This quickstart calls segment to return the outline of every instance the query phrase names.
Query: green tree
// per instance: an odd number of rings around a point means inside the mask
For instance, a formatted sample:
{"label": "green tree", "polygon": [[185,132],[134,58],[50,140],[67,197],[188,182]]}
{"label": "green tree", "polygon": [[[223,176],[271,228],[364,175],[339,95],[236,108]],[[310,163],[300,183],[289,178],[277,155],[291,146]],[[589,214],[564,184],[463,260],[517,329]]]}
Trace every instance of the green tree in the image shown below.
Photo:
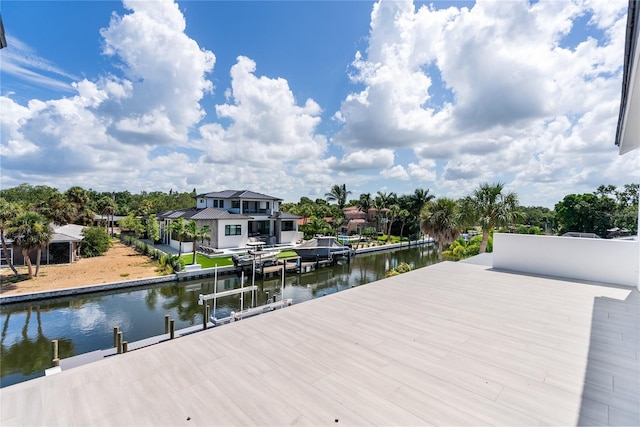
{"label": "green tree", "polygon": [[573,232],[594,233],[602,237],[607,236],[607,230],[613,227],[617,208],[616,203],[612,198],[601,192],[599,196],[593,193],[579,194],[570,194],[564,197],[563,200],[555,205],[556,216],[559,228],[559,233]]}
{"label": "green tree", "polygon": [[93,223],[94,213],[91,209],[89,202],[90,202],[90,197],[87,191],[78,186],[74,186],[65,191],[64,195],[68,203],[74,206],[76,211],[76,216],[73,222],[77,224],[85,225],[89,225]]}
{"label": "green tree", "polygon": [[335,201],[341,211],[346,204],[347,198],[351,191],[347,191],[345,184],[339,185],[335,184],[329,192],[325,194],[325,198],[329,201]]}
{"label": "green tree", "polygon": [[52,222],[55,224],[62,225],[73,223],[78,215],[77,207],[73,204],[68,202],[67,198],[63,194],[55,193],[47,200],[43,200],[36,206],[36,210],[42,214]]}
{"label": "green tree", "polygon": [[443,197],[427,202],[423,207],[420,214],[422,230],[436,241],[438,245],[438,260],[441,261],[444,247],[450,244],[457,239],[462,230],[462,219],[458,204],[455,200]]}
{"label": "green tree", "polygon": [[513,192],[504,193],[504,184],[499,182],[492,184],[484,183],[469,196],[465,197],[462,201],[462,210],[465,223],[470,224],[479,224],[483,234],[482,241],[480,245],[480,253],[485,253],[487,246],[490,232],[495,227],[511,225],[521,218],[521,214],[518,210],[518,200],[517,195]]}
{"label": "green tree", "polygon": [[400,232],[401,242],[402,244],[402,239],[404,235],[404,229],[406,221],[410,218],[411,214],[407,209],[401,209],[397,214],[398,219],[401,221],[401,227]]}
{"label": "green tree", "polygon": [[17,218],[20,211],[17,203],[7,202],[4,198],[0,197],[0,235],[3,253],[4,252],[7,263],[16,276],[19,274],[12,262],[12,258],[9,254],[8,248],[6,243],[5,234],[10,227],[12,222]]}
{"label": "green tree", "polygon": [[146,226],[147,237],[151,240],[152,244],[156,243],[160,238],[160,229],[159,224],[155,216],[153,215],[148,218]]}
{"label": "green tree", "polygon": [[46,247],[53,235],[53,231],[45,217],[37,212],[28,212],[20,215],[12,222],[7,234],[14,239],[14,244],[22,248],[22,253],[28,268],[28,276],[30,280],[34,277],[32,265],[29,255],[29,251],[36,249],[37,251],[35,276],[37,276],[39,271],[42,248]]}
{"label": "green tree", "polygon": [[83,230],[83,239],[80,248],[81,256],[88,258],[103,255],[110,248],[110,238],[107,232],[101,227],[95,227],[88,227]]}
{"label": "green tree", "polygon": [[105,228],[108,234],[109,215],[113,215],[116,212],[117,206],[113,197],[106,195],[100,198],[96,203],[98,211],[103,217],[106,215],[107,219]]}
{"label": "green tree", "polygon": [[179,252],[178,257],[181,257],[182,243],[186,234],[186,223],[183,217],[171,222],[169,227],[173,237],[179,241]]}
{"label": "green tree", "polygon": [[193,241],[193,260],[192,264],[196,264],[197,241],[207,239],[205,240],[210,240],[210,234],[211,230],[209,226],[207,225],[200,227],[199,228],[195,220],[191,220],[186,223],[184,230],[184,233],[187,238]]}
{"label": "green tree", "polygon": [[365,193],[361,194],[358,200],[358,204],[357,205],[360,211],[367,215],[372,206],[373,200],[372,202],[371,194],[369,193]]}
{"label": "green tree", "polygon": [[387,239],[388,243],[390,241],[391,229],[394,222],[397,216],[401,209],[400,208],[398,204],[392,204],[389,208],[388,216],[387,233]]}
{"label": "green tree", "polygon": [[305,224],[301,226],[301,230],[304,234],[306,239],[313,237],[315,235],[319,235],[328,234],[332,233],[332,229],[330,225],[327,221],[322,218],[316,216],[312,216],[309,221]]}
{"label": "green tree", "polygon": [[434,199],[436,196],[429,194],[429,189],[425,190],[421,188],[417,188],[409,197],[411,204],[409,209],[411,213],[418,217],[420,213],[423,206],[428,202]]}
{"label": "green tree", "polygon": [[136,217],[131,213],[124,218],[118,221],[118,224],[122,230],[132,232],[136,238],[144,232],[145,228],[140,219]]}

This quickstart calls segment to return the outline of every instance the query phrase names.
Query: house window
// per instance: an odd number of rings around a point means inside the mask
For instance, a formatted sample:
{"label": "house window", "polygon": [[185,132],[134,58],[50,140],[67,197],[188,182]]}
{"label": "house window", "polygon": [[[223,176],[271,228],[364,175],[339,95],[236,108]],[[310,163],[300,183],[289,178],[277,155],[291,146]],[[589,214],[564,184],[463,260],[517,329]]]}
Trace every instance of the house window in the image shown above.
{"label": "house window", "polygon": [[225,225],[225,234],[226,236],[235,235],[241,235],[241,225]]}
{"label": "house window", "polygon": [[213,200],[213,206],[214,208],[218,208],[218,200]]}
{"label": "house window", "polygon": [[224,200],[220,200],[219,203],[219,208],[222,208],[220,209],[224,208]]}
{"label": "house window", "polygon": [[270,202],[267,201],[266,204],[266,209],[270,209]]}
{"label": "house window", "polygon": [[243,205],[242,203],[243,208],[243,212],[246,211],[248,211],[249,207],[249,202],[247,201],[243,201]]}
{"label": "house window", "polygon": [[233,200],[232,203],[232,208],[235,209],[239,209],[240,207],[240,201],[236,200]]}
{"label": "house window", "polygon": [[282,221],[281,224],[281,231],[293,231],[294,229],[294,222],[292,221]]}

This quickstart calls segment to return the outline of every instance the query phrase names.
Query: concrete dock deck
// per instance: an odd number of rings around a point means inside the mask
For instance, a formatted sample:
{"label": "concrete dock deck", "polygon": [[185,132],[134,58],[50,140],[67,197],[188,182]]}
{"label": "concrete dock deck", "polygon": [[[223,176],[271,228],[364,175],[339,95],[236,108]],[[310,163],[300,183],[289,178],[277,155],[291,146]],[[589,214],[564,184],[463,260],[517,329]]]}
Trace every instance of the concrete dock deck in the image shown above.
{"label": "concrete dock deck", "polygon": [[242,321],[78,367],[50,377],[44,377],[1,389],[0,425],[168,425],[175,426],[214,425],[573,425],[640,425],[640,296],[637,289],[507,273],[477,265],[445,262]]}

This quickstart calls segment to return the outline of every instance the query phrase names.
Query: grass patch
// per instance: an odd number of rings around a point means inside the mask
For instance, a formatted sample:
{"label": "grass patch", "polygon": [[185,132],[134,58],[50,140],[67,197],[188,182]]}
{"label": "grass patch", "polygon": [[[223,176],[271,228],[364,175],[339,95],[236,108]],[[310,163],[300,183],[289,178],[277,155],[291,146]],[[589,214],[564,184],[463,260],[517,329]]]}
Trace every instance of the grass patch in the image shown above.
{"label": "grass patch", "polygon": [[289,258],[296,257],[298,256],[296,252],[292,250],[284,250],[278,254],[278,259]]}
{"label": "grass patch", "polygon": [[[217,265],[218,267],[233,266],[234,264],[230,256],[210,258],[207,257],[198,253],[196,257],[196,263],[201,265],[202,268],[212,268]],[[193,253],[181,255],[181,260],[183,260],[186,266],[192,264],[193,258]]]}

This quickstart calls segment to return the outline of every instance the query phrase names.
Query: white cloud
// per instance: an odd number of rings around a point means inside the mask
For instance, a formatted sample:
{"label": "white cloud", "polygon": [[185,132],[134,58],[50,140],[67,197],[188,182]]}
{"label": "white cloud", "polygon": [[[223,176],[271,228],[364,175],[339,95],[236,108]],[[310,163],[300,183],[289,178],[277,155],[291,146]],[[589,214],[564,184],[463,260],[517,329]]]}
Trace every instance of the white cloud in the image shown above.
{"label": "white cloud", "polygon": [[383,169],[380,173],[384,178],[393,179],[405,180],[405,181],[409,179],[409,175],[404,168],[400,165],[396,165],[387,169]]}
{"label": "white cloud", "polygon": [[100,30],[104,40],[104,53],[122,61],[122,69],[131,85],[132,95],[125,99],[119,99],[120,115],[113,130],[125,143],[129,135],[135,143],[139,145],[141,135],[148,135],[154,144],[166,143],[187,142],[189,128],[199,122],[205,115],[199,103],[204,95],[213,90],[213,85],[205,76],[213,70],[215,62],[214,54],[198,46],[197,42],[185,35],[186,22],[176,3],[164,0],[155,2],[124,1],[124,6],[133,12],[122,16],[113,15],[109,27]]}
{"label": "white cloud", "polygon": [[217,105],[216,110],[218,117],[232,120],[231,124],[225,128],[217,123],[206,124],[200,127],[201,140],[199,146],[208,152],[208,161],[217,164],[231,162],[262,168],[267,174],[275,170],[280,170],[285,164],[303,159],[307,159],[313,162],[322,158],[326,150],[326,138],[316,134],[316,128],[320,122],[321,107],[311,99],[307,99],[303,105],[298,105],[285,79],[255,75],[256,65],[251,59],[241,56],[231,69],[232,87],[229,99],[232,103]]}
{"label": "white cloud", "polygon": [[[345,97],[340,110],[333,115],[342,121],[343,127],[331,140],[347,152],[351,150],[412,148],[419,161],[446,160],[437,188],[449,188],[447,181],[463,184],[469,191],[480,182],[490,180],[513,181],[524,194],[533,196],[533,183],[542,182],[558,186],[579,186],[604,177],[591,172],[608,169],[608,165],[627,162],[617,158],[612,143],[619,99],[626,5],[621,2],[589,1],[531,3],[524,0],[501,2],[479,0],[472,8],[436,10],[427,6],[416,8],[411,1],[382,1],[374,6],[367,54],[355,53],[352,80],[364,88]],[[573,46],[563,46],[570,33],[574,41],[584,29],[574,27],[578,18],[591,15],[591,24],[604,31],[604,37],[597,39],[585,36]],[[383,175],[401,180],[420,169],[407,164],[385,169]],[[613,182],[637,179],[638,173],[625,177],[612,175]],[[429,168],[424,181],[436,181],[435,168]]]}

